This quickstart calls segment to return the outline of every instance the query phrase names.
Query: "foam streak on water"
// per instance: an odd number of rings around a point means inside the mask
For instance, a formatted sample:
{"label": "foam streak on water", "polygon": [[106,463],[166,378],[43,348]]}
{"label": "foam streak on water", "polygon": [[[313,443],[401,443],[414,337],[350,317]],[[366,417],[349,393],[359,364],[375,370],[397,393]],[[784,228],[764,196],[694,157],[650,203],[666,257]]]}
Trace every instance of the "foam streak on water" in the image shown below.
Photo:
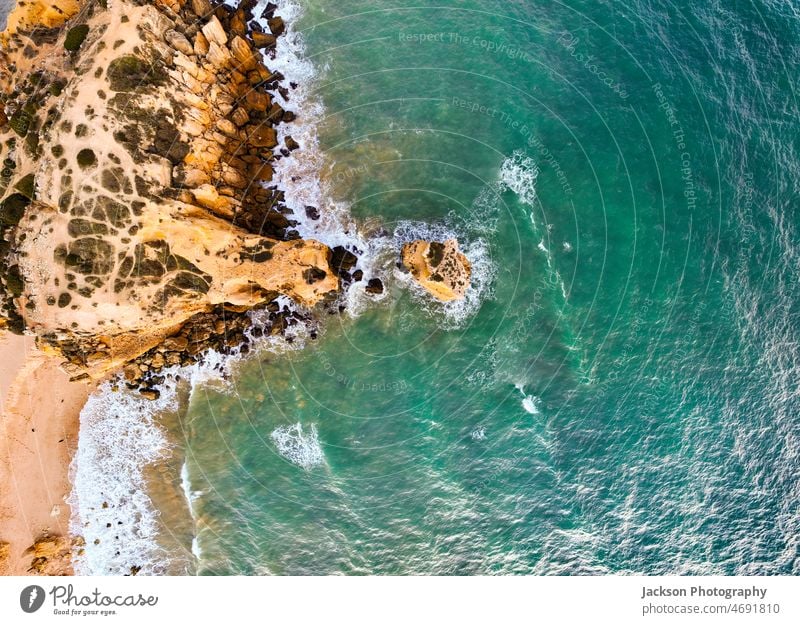
{"label": "foam streak on water", "polygon": [[[72,513],[70,533],[86,538],[85,554],[75,560],[76,574],[94,575],[130,573],[131,566],[140,567],[139,574],[162,574],[167,572],[169,556],[158,545],[158,513],[147,494],[146,467],[169,457],[172,452],[165,432],[159,422],[159,414],[178,411],[178,388],[182,380],[189,384],[189,399],[198,387],[212,385],[219,391],[232,390],[229,381],[242,357],[209,351],[202,362],[189,366],[167,368],[161,372],[166,378],[160,389],[160,398],[155,401],[145,399],[136,391],[125,390],[120,380],[104,383],[92,394],[81,412],[78,450],[72,462],[70,473],[73,487],[70,497]],[[303,327],[295,332],[298,340],[290,346],[282,337],[261,337],[253,346],[254,351],[296,349],[303,344]],[[192,490],[189,462],[185,461],[181,471],[181,484],[189,510],[194,520],[194,502],[201,493]],[[192,551],[199,559],[201,552],[196,536],[192,543]]]}

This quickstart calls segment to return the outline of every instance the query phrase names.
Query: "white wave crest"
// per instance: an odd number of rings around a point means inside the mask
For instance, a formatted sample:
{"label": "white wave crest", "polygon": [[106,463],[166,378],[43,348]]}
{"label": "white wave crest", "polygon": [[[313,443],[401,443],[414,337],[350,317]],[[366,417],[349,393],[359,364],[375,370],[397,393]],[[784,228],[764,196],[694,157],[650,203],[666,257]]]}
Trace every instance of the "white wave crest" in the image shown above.
{"label": "white wave crest", "polygon": [[472,431],[471,438],[476,441],[481,441],[485,439],[486,435],[486,431],[485,427],[481,426]]}
{"label": "white wave crest", "polygon": [[533,415],[540,414],[539,405],[540,399],[536,396],[525,392],[524,384],[517,382],[515,387],[523,397],[522,402],[522,406],[528,413]]}
{"label": "white wave crest", "polygon": [[316,426],[311,424],[307,433],[303,429],[303,425],[299,422],[292,425],[283,425],[276,428],[270,435],[280,455],[294,464],[307,470],[324,463],[324,457],[318,437]]}
{"label": "white wave crest", "polygon": [[534,206],[536,195],[536,182],[539,172],[536,163],[521,150],[517,150],[503,161],[500,170],[500,179],[503,185],[515,193],[521,202],[529,206]]}
{"label": "white wave crest", "polygon": [[540,413],[538,407],[538,403],[539,399],[535,396],[531,395],[526,395],[522,401],[522,405],[525,410],[529,413],[534,415]]}
{"label": "white wave crest", "polygon": [[[278,38],[274,54],[265,53],[265,63],[271,70],[280,72],[284,77],[283,85],[289,89],[288,100],[276,90],[273,94],[274,100],[286,110],[294,112],[296,117],[292,123],[277,125],[279,144],[283,145],[288,134],[298,142],[300,148],[274,162],[274,175],[272,183],[284,191],[284,202],[293,212],[292,219],[299,222],[296,228],[302,238],[314,238],[331,247],[353,243],[357,235],[357,227],[350,215],[348,204],[333,201],[330,184],[322,180],[321,173],[325,163],[325,156],[319,144],[318,128],[325,116],[325,106],[316,89],[319,78],[317,67],[306,57],[306,44],[302,33],[297,30],[297,24],[305,9],[295,0],[277,0],[275,14],[284,18],[285,32]],[[319,220],[307,218],[306,209],[309,205],[319,209]],[[254,12],[257,17],[267,1],[261,0]],[[256,20],[266,27],[266,20],[260,18]]]}

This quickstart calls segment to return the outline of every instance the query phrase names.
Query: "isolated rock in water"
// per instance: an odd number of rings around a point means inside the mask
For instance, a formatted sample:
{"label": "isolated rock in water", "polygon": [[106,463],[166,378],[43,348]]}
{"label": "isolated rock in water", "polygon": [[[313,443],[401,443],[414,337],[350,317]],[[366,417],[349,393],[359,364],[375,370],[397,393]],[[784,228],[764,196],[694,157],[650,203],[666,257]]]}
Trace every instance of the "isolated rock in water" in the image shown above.
{"label": "isolated rock in water", "polygon": [[383,284],[381,280],[377,278],[374,278],[369,280],[365,290],[368,293],[378,295],[384,293],[384,288]]}
{"label": "isolated rock in water", "polygon": [[429,291],[433,296],[442,301],[450,301],[463,298],[470,284],[471,270],[471,265],[466,256],[459,251],[458,244],[454,238],[443,242],[431,242],[420,240],[405,244],[402,250],[402,262],[419,284]]}

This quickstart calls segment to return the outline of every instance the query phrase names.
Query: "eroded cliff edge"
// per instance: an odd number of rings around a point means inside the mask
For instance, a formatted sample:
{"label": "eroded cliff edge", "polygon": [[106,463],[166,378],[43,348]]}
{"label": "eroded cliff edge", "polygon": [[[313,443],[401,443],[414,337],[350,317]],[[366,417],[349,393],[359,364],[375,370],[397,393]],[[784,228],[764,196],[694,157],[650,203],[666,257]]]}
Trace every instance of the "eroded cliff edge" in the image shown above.
{"label": "eroded cliff edge", "polygon": [[127,363],[126,376],[133,385],[165,366],[189,362],[205,349],[238,345],[249,324],[248,310],[267,307],[276,332],[288,322],[275,299],[282,294],[307,308],[336,295],[340,279],[331,267],[332,251],[317,241],[300,239],[281,191],[272,184],[273,162],[299,146],[287,135],[279,146],[277,125],[291,123],[295,115],[273,101],[272,93],[289,88],[263,63],[261,49],[273,47],[284,26],[268,5],[269,33],[252,21],[254,2],[242,2],[236,9],[202,0],[155,0],[148,2],[90,0],[65,6],[63,13],[35,26],[35,16],[16,17],[16,30],[3,36],[0,64],[0,130],[3,315],[10,330],[35,332],[41,345],[62,352],[75,376],[101,377]]}

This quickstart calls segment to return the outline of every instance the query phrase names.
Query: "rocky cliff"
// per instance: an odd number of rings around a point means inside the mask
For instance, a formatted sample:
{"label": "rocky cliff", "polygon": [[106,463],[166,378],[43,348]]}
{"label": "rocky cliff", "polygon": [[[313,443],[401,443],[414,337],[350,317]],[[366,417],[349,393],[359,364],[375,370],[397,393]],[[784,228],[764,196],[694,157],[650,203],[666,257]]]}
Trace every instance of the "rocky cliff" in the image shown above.
{"label": "rocky cliff", "polygon": [[276,90],[287,90],[280,75],[265,67],[259,50],[273,46],[283,30],[283,22],[268,9],[269,32],[252,20],[254,2],[243,1],[237,9],[203,0],[156,0],[135,3],[121,0],[86,0],[63,11],[22,9],[26,13],[8,21],[15,26],[2,37],[0,88],[1,199],[3,312],[12,330],[36,332],[42,344],[63,352],[76,374],[98,377],[148,353],[141,371],[156,370],[199,353],[206,345],[233,344],[247,326],[246,310],[269,306],[280,326],[281,311],[272,302],[282,294],[309,308],[339,290],[339,278],[330,268],[331,251],[319,242],[299,238],[281,192],[271,184],[273,162],[299,146],[288,136],[279,146],[277,128],[295,117],[272,100]]}

